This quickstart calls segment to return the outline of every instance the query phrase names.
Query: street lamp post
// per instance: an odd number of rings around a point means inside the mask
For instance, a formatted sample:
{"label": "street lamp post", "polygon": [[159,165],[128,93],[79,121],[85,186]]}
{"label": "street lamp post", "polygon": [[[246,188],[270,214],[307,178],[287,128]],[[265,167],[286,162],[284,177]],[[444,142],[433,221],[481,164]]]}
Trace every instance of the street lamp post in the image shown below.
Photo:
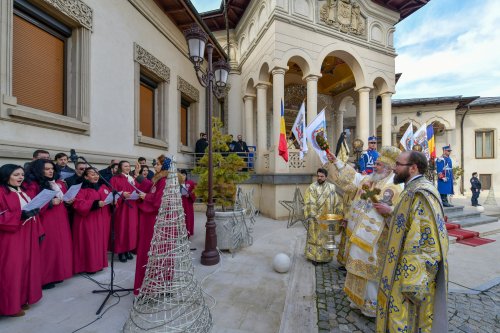
{"label": "street lamp post", "polygon": [[[209,43],[207,46],[208,36],[198,25],[192,24],[184,33],[189,49],[189,56],[194,65],[198,80],[202,86],[207,88],[208,118],[208,198],[206,215],[207,217],[206,225],[205,248],[201,256],[201,264],[209,266],[219,263],[220,259],[219,253],[217,249],[216,225],[214,220],[215,214],[213,198],[213,169],[212,146],[212,133],[213,93],[217,98],[221,98],[224,94],[224,88],[228,79],[229,67],[223,58],[212,65],[213,45]],[[204,59],[205,44],[207,48],[208,61],[206,74],[201,67]]]}

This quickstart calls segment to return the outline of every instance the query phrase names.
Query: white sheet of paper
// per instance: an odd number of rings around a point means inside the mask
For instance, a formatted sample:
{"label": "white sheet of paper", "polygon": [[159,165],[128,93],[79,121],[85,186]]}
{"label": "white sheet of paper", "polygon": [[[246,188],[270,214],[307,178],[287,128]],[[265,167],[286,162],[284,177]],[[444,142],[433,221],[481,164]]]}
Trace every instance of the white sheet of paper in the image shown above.
{"label": "white sheet of paper", "polygon": [[189,193],[185,185],[183,184],[182,184],[180,189],[181,195],[186,196],[189,194]]}
{"label": "white sheet of paper", "polygon": [[[113,192],[110,192],[107,196],[104,201],[105,205],[110,204],[112,203],[113,199]],[[115,197],[117,200],[119,197],[119,196],[117,193]],[[117,192],[120,194],[124,193],[121,191],[122,192]]]}
{"label": "white sheet of paper", "polygon": [[22,208],[22,210],[27,211],[32,210],[37,208],[41,208],[51,201],[55,196],[56,195],[56,191],[45,189],[44,189],[28,203]]}
{"label": "white sheet of paper", "polygon": [[63,197],[63,201],[67,202],[75,198],[78,193],[80,190],[83,183],[79,183],[81,184],[77,184],[70,187]]}
{"label": "white sheet of paper", "polygon": [[139,199],[139,195],[135,190],[134,193],[133,191],[128,199],[125,200],[137,200]]}
{"label": "white sheet of paper", "polygon": [[63,180],[72,176],[76,173],[72,172],[69,172],[61,171],[60,174],[60,178]]}

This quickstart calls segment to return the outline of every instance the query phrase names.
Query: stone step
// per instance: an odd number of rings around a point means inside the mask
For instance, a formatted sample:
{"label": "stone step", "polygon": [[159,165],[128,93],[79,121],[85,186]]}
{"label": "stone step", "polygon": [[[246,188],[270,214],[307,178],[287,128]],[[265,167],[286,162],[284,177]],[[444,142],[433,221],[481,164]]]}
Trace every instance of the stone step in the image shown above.
{"label": "stone step", "polygon": [[444,209],[445,214],[453,213],[458,212],[460,212],[464,210],[464,206],[456,205],[453,207],[443,207]]}
{"label": "stone step", "polygon": [[473,226],[485,225],[488,224],[493,223],[498,221],[498,218],[489,216],[481,215],[482,216],[468,218],[456,221],[454,220],[450,221],[449,219],[448,222],[458,223],[463,228],[467,228]]}
{"label": "stone step", "polygon": [[445,213],[448,218],[448,221],[461,221],[466,219],[470,219],[477,218],[481,217],[481,213],[476,210],[469,210],[467,211],[463,211],[459,212],[457,211],[450,213]]}

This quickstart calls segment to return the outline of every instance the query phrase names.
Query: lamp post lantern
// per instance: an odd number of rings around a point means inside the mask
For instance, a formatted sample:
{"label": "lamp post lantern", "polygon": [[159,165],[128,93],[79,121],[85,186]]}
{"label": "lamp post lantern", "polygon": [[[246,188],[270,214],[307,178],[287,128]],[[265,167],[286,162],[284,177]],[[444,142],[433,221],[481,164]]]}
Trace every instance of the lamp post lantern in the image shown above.
{"label": "lamp post lantern", "polygon": [[[212,65],[213,45],[210,43],[207,44],[208,38],[207,34],[198,25],[194,24],[184,31],[184,35],[186,39],[189,49],[189,56],[194,65],[198,80],[203,87],[207,88],[208,118],[208,198],[206,215],[207,219],[206,223],[205,248],[201,256],[201,264],[209,266],[217,264],[220,260],[219,253],[217,247],[216,225],[214,220],[215,212],[213,198],[213,169],[212,146],[212,128],[213,98],[212,94],[215,94],[217,98],[221,98],[225,94],[223,89],[226,85],[229,71],[229,67],[223,58]],[[206,73],[202,70],[201,66],[204,60],[205,45],[206,45],[208,59]]]}

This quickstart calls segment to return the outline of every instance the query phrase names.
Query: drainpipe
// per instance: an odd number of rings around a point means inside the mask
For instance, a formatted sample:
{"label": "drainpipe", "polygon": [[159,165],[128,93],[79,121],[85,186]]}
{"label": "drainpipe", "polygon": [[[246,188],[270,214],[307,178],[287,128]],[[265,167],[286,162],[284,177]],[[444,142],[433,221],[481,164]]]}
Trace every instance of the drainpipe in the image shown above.
{"label": "drainpipe", "polygon": [[467,109],[464,113],[461,120],[461,162],[462,168],[464,171],[464,173],[462,177],[461,178],[461,194],[464,195],[464,180],[465,176],[464,159],[464,121],[467,114],[470,110],[470,105],[467,105]]}

